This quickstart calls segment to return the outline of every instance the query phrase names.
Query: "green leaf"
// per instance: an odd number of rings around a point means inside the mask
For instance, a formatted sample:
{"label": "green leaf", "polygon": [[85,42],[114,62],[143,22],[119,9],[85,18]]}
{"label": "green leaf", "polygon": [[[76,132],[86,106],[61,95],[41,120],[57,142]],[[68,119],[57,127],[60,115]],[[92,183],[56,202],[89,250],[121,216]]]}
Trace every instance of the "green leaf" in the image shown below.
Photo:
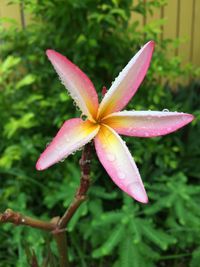
{"label": "green leaf", "polygon": [[35,115],[31,112],[26,114],[25,114],[20,118],[10,118],[10,120],[5,124],[4,129],[4,135],[8,137],[6,138],[10,138],[20,129],[28,129],[33,127],[37,124],[35,120]]}
{"label": "green leaf", "polygon": [[2,74],[6,73],[8,71],[12,68],[13,68],[20,63],[21,59],[19,57],[9,56],[2,62],[4,63],[1,63],[0,68],[0,72],[2,72]]}
{"label": "green leaf", "polygon": [[152,242],[161,248],[161,249],[166,250],[170,244],[174,244],[176,243],[176,239],[174,237],[167,234],[163,231],[153,228],[150,222],[141,222],[141,227],[146,238],[147,238]]}
{"label": "green leaf", "polygon": [[192,259],[190,263],[189,267],[199,267],[200,259],[200,247],[199,247],[193,252],[192,257]]}
{"label": "green leaf", "polygon": [[20,88],[31,84],[34,83],[34,82],[36,78],[34,75],[30,74],[27,75],[16,84],[16,89],[20,89]]}
{"label": "green leaf", "polygon": [[120,225],[121,226],[116,226],[110,234],[109,232],[109,236],[105,243],[97,249],[94,250],[92,254],[92,257],[95,258],[99,258],[103,256],[111,254],[114,248],[119,244],[123,237],[124,233],[124,227]]}
{"label": "green leaf", "polygon": [[8,146],[5,150],[3,154],[0,158],[0,167],[8,169],[12,166],[13,162],[17,160],[19,161],[21,159],[22,153],[22,148],[18,145],[11,145],[13,146]]}

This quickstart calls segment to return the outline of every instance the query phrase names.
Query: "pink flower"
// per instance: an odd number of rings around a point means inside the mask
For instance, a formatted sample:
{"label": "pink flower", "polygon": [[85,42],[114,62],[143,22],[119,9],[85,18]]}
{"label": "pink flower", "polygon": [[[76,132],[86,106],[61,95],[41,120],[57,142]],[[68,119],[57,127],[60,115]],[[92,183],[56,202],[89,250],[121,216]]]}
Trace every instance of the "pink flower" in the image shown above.
{"label": "pink flower", "polygon": [[134,95],[145,76],[149,66],[154,46],[154,42],[150,41],[141,48],[140,50],[130,61],[115,80],[99,105],[98,101],[98,97],[93,84],[87,76],[75,65],[65,57],[58,53],[52,50],[47,50],[47,56],[53,65],[61,80],[82,112],[87,116],[86,122],[79,118],[74,118],[65,122],[52,141],[41,155],[36,165],[37,170],[43,170],[63,159],[91,141],[94,137],[95,148],[99,159],[110,177],[119,188],[138,201],[144,203],[149,202],[137,167],[125,143],[118,134],[141,137],[152,137],[165,135],[175,131],[193,120],[193,115],[189,114],[175,112],[155,111],[121,111],[128,103]]}

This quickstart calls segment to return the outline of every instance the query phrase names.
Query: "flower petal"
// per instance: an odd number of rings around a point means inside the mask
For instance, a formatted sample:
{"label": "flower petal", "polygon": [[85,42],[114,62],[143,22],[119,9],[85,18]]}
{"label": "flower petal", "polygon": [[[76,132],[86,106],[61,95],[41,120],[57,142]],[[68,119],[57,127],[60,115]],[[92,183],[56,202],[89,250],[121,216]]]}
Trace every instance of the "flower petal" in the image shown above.
{"label": "flower petal", "polygon": [[96,117],[97,112],[98,108],[98,97],[95,89],[93,84],[86,74],[82,72],[79,68],[68,59],[54,50],[47,50],[47,55],[49,59],[53,65],[61,80],[64,85],[68,90],[71,96],[77,104],[83,113],[89,117]]}
{"label": "flower petal", "polygon": [[123,107],[127,105],[127,104],[133,96],[143,80],[145,76],[149,66],[153,51],[154,47],[154,42],[150,41],[140,49],[140,50],[130,61],[115,80],[103,99],[100,105],[98,113],[98,117],[102,117],[107,115],[113,112],[120,111]]}
{"label": "flower petal", "polygon": [[109,127],[102,125],[95,139],[95,145],[96,151],[100,161],[112,179],[115,184],[121,189],[134,198],[138,201],[143,203],[147,203],[148,199],[137,167],[127,147],[123,141],[117,133]]}
{"label": "flower petal", "polygon": [[86,144],[96,135],[99,129],[99,126],[94,124],[89,121],[84,121],[78,118],[74,118],[76,119],[71,119],[65,122],[55,137],[45,150],[40,156],[39,160],[37,161],[36,168],[38,170],[43,170],[60,161]]}
{"label": "flower petal", "polygon": [[146,137],[152,137],[164,135],[168,134],[175,131],[184,126],[192,121],[194,117],[190,114],[174,112],[162,111],[163,112],[157,111],[121,111],[123,112],[118,112],[111,114],[104,119],[103,123],[113,128],[117,133],[129,136]]}

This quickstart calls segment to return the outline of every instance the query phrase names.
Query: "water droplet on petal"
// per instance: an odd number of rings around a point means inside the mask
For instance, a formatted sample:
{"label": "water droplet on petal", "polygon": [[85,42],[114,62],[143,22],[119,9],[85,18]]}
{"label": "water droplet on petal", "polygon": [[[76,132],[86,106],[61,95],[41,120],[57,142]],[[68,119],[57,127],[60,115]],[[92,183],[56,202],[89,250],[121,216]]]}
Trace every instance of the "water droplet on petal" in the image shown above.
{"label": "water droplet on petal", "polygon": [[126,174],[122,171],[120,171],[116,174],[118,174],[118,178],[121,179],[125,179],[126,178]]}
{"label": "water droplet on petal", "polygon": [[84,122],[87,118],[87,116],[86,115],[82,113],[80,117]]}
{"label": "water droplet on petal", "polygon": [[68,136],[66,134],[64,137],[65,142],[69,142],[70,140]]}
{"label": "water droplet on petal", "polygon": [[187,117],[185,116],[183,116],[181,117],[183,121],[186,121],[187,119]]}
{"label": "water droplet on petal", "polygon": [[132,195],[137,198],[139,198],[144,195],[145,190],[144,189],[142,185],[138,182],[134,182],[129,185],[128,186],[128,190],[130,193]]}
{"label": "water droplet on petal", "polygon": [[114,155],[110,153],[111,154],[107,154],[107,159],[111,162],[115,161],[115,155]]}
{"label": "water droplet on petal", "polygon": [[107,147],[105,143],[103,143],[102,146],[103,150],[104,149]]}
{"label": "water droplet on petal", "polygon": [[167,109],[163,109],[163,112],[169,112],[169,110]]}

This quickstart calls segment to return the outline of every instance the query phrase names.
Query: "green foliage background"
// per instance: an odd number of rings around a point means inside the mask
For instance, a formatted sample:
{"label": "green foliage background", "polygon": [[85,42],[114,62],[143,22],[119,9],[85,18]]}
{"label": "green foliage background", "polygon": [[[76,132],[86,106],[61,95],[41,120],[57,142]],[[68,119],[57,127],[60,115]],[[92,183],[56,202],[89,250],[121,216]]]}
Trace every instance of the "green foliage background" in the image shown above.
{"label": "green foliage background", "polygon": [[[0,148],[1,152],[0,163],[0,208],[2,212],[8,207],[26,214],[46,219],[62,214],[71,201],[79,183],[80,172],[78,168],[79,152],[64,161],[43,172],[36,172],[35,165],[37,158],[65,120],[80,115],[66,91],[61,84],[45,54],[47,48],[55,49],[68,57],[86,73],[94,83],[101,99],[101,89],[103,85],[108,87],[122,68],[145,42],[151,39],[156,41],[155,53],[147,77],[127,109],[146,110],[160,110],[167,109],[187,112],[196,115],[196,120],[185,128],[168,136],[149,139],[125,138],[139,168],[150,199],[149,205],[141,205],[123,193],[115,186],[99,163],[95,155],[92,162],[92,184],[87,203],[83,204],[69,225],[68,234],[70,257],[74,267],[153,267],[157,266],[186,267],[199,267],[200,257],[200,187],[199,183],[200,175],[199,155],[200,139],[200,128],[199,123],[200,115],[199,84],[192,81],[188,87],[178,86],[177,90],[172,90],[171,86],[177,77],[193,77],[199,73],[191,66],[181,67],[179,58],[167,58],[166,52],[176,41],[159,39],[160,27],[163,21],[138,28],[138,22],[132,23],[130,17],[133,10],[144,16],[166,2],[157,0],[148,1],[146,7],[141,0],[137,5],[131,0],[40,0],[24,0],[23,3],[26,10],[32,14],[32,23],[24,29],[20,29],[13,22],[7,30],[1,28],[1,55],[3,60],[0,65],[0,125],[1,139]],[[16,227],[8,224],[0,226],[0,267],[20,266],[28,266],[27,253],[31,251],[35,252],[42,267],[43,258],[49,257],[49,266],[57,266],[57,250],[47,234],[25,227]]]}

